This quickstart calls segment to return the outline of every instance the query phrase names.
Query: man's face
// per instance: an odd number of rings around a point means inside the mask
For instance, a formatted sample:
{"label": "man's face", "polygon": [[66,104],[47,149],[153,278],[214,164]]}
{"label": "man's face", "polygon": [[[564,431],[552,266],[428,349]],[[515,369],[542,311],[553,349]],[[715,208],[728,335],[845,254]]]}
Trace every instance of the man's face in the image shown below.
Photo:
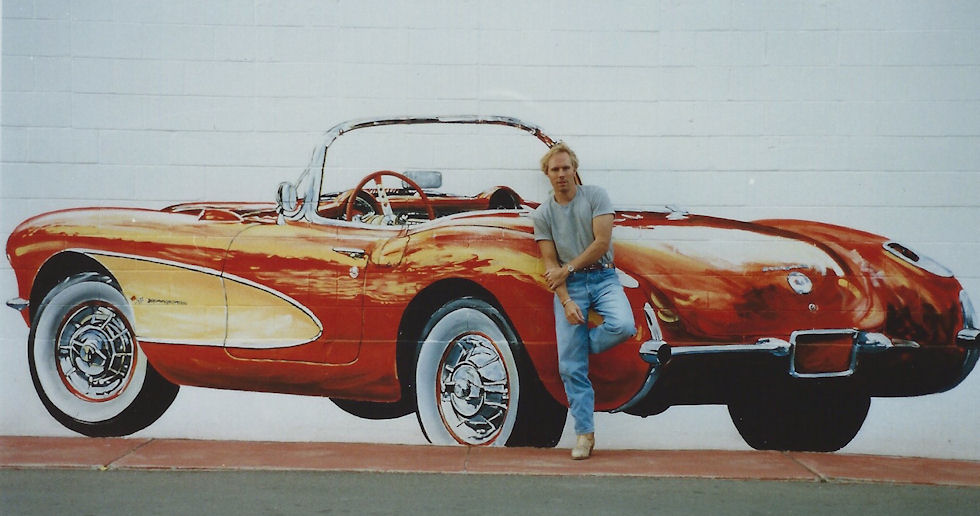
{"label": "man's face", "polygon": [[576,171],[572,164],[570,157],[566,152],[558,152],[549,159],[546,173],[556,194],[569,193],[575,189],[575,179]]}

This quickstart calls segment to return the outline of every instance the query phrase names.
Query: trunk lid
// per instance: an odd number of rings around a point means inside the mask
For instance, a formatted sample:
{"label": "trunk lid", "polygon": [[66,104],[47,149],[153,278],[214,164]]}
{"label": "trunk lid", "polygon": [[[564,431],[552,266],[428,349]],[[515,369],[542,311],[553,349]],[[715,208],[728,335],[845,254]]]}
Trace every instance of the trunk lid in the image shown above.
{"label": "trunk lid", "polygon": [[741,341],[764,337],[788,338],[792,330],[828,328],[854,328],[871,307],[871,299],[845,259],[820,242],[800,234],[756,224],[701,216],[672,217],[657,214],[620,212],[613,234],[616,264],[624,273],[645,279],[653,289],[652,301],[662,322],[680,322],[686,332],[703,340]]}

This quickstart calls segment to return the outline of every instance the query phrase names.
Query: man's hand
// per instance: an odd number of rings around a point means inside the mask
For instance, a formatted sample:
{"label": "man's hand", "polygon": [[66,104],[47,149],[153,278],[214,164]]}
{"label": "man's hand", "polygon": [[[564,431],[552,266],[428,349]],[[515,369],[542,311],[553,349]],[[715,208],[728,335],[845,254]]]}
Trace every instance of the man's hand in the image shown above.
{"label": "man's hand", "polygon": [[581,310],[573,300],[569,299],[564,305],[565,316],[568,322],[574,325],[583,324],[586,322],[583,314]]}
{"label": "man's hand", "polygon": [[564,267],[560,266],[556,266],[546,270],[544,276],[550,290],[553,291],[563,284],[564,284],[569,274],[568,270]]}

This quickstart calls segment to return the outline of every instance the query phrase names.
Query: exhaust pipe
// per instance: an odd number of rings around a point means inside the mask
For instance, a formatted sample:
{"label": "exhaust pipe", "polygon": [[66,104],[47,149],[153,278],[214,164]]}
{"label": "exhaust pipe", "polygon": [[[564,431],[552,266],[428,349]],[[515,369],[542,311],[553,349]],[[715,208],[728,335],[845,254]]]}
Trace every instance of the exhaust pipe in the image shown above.
{"label": "exhaust pipe", "polygon": [[664,365],[670,360],[672,355],[671,346],[663,341],[647,341],[642,344],[640,348],[639,353],[642,359],[651,364],[655,369]]}

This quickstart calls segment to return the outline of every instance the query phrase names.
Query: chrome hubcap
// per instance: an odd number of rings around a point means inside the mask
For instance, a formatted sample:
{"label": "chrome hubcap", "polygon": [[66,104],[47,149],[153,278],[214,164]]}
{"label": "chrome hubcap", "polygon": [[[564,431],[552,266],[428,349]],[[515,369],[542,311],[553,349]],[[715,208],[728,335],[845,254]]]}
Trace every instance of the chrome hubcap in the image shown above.
{"label": "chrome hubcap", "polygon": [[59,332],[56,357],[60,378],[74,395],[86,401],[108,401],[123,391],[130,380],[134,361],[134,340],[133,333],[126,320],[112,306],[97,304],[82,306],[69,313]]}
{"label": "chrome hubcap", "polygon": [[441,362],[438,386],[439,409],[446,426],[458,441],[471,444],[482,444],[493,440],[504,423],[510,400],[507,371],[499,352],[492,340],[481,334],[468,334],[457,339],[450,344]]}

